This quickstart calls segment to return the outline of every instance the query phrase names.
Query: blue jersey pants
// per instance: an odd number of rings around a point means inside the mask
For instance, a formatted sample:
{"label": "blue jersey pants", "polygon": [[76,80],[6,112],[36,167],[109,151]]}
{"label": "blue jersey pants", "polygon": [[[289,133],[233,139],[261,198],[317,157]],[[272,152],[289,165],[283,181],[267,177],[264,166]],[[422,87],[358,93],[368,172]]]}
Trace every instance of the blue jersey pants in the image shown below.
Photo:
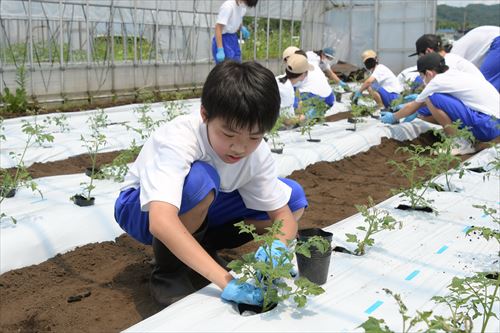
{"label": "blue jersey pants", "polygon": [[[200,203],[210,192],[214,190],[215,198],[208,211],[207,217],[209,230],[228,223],[234,223],[245,219],[262,220],[270,220],[267,212],[249,209],[245,205],[237,190],[228,193],[219,191],[220,180],[216,170],[206,162],[195,161],[185,179],[179,216],[185,213]],[[121,192],[115,203],[114,215],[116,220],[122,229],[135,239],[144,244],[151,244],[153,237],[149,230],[149,213],[140,210],[140,189],[129,188]],[[293,190],[288,205],[292,212],[308,206],[304,191],[298,183],[290,179],[284,178],[278,178]]]}
{"label": "blue jersey pants", "polygon": [[[500,120],[495,120],[492,116],[473,110],[468,107],[461,101],[455,97],[448,94],[436,93],[429,97],[430,100],[435,107],[444,111],[448,115],[452,122],[460,119],[462,126],[468,127],[476,139],[480,141],[489,141],[494,139],[500,135]],[[426,107],[421,107],[418,111],[419,114],[423,116],[430,116],[431,114],[430,110]]]}
{"label": "blue jersey pants", "polygon": [[493,40],[493,41],[488,52],[485,57],[480,69],[487,81],[489,81],[500,93],[500,35]]}
{"label": "blue jersey pants", "polygon": [[[241,63],[241,52],[240,47],[238,41],[238,35],[235,33],[226,33],[222,35],[222,42],[224,50],[225,56],[225,60],[230,59]],[[216,63],[218,63],[216,59],[217,47],[216,41],[214,36],[212,40],[212,49],[213,57]]]}

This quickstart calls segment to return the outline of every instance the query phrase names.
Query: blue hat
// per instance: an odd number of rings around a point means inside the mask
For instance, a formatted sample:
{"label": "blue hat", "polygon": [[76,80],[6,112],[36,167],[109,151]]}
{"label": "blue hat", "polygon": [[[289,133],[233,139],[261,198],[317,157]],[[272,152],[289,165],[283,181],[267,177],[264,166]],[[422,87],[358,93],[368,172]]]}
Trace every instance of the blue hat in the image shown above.
{"label": "blue hat", "polygon": [[324,55],[330,58],[334,58],[335,52],[332,47],[327,47],[322,50]]}

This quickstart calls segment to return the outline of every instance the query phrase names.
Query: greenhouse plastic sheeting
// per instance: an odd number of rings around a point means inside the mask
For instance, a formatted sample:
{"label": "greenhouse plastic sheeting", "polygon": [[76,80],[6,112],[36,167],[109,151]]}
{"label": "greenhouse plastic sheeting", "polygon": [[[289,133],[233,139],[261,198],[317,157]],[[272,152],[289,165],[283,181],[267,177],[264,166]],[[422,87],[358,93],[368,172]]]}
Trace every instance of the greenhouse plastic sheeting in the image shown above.
{"label": "greenhouse plastic sheeting", "polygon": [[[80,191],[80,184],[88,179],[83,172],[81,174],[40,178],[35,180],[44,196],[43,200],[38,194],[22,187],[14,198],[4,200],[1,205],[2,212],[17,219],[17,224],[13,224],[5,217],[0,224],[0,274],[12,269],[39,263],[57,254],[68,251],[78,246],[93,242],[112,240],[121,233],[113,218],[113,206],[121,185],[107,180],[95,180],[96,189],[92,192],[96,199],[96,204],[92,207],[81,208],[74,205],[69,198]],[[313,126],[312,137],[321,138],[321,143],[310,143],[298,130],[281,131],[282,140],[285,144],[284,155],[273,154],[277,161],[279,176],[287,176],[292,172],[319,161],[332,161],[367,150],[372,146],[380,143],[382,137],[391,137],[396,134],[398,140],[412,139],[431,128],[430,124],[419,120],[401,125],[383,125],[379,121],[367,118],[365,123],[359,124],[356,132],[347,131],[352,125],[345,120]],[[78,224],[99,226],[94,234],[89,227],[84,233],[74,226]],[[65,216],[71,216],[71,219],[60,219]],[[44,151],[41,147],[39,159]],[[401,127],[401,130],[395,131],[395,127]],[[78,210],[79,214],[71,214]]]}
{"label": "greenhouse plastic sheeting", "polygon": [[[383,231],[374,236],[375,242],[362,257],[333,251],[324,294],[308,299],[306,309],[296,309],[292,301],[288,301],[267,313],[249,316],[240,315],[234,305],[221,300],[219,288],[212,284],[185,298],[153,316],[129,328],[124,332],[177,332],[181,331],[218,332],[255,332],[262,331],[287,332],[324,331],[347,332],[364,331],[357,327],[371,316],[384,319],[388,326],[396,332],[402,331],[402,321],[397,303],[381,289],[386,288],[401,295],[412,316],[415,311],[433,310],[434,314],[450,315],[445,307],[436,305],[430,298],[436,295],[444,295],[452,278],[469,276],[478,271],[499,271],[498,244],[495,240],[487,241],[480,237],[464,234],[471,225],[492,227],[492,219],[471,205],[481,204],[497,208],[499,204],[499,173],[494,171],[487,180],[480,174],[469,172],[461,179],[456,176],[452,179],[462,191],[456,193],[431,191],[428,196],[440,214],[403,211],[394,209],[403,199],[395,196],[376,206],[385,210],[402,223],[402,228],[394,231]],[[362,224],[362,216],[357,214],[324,229],[333,233],[333,246],[342,246],[354,251],[354,245],[345,241],[347,233],[361,234],[356,227]],[[495,150],[482,151],[481,163],[495,158]],[[499,320],[492,317],[486,332],[498,331]],[[480,317],[474,321],[475,327],[481,326]],[[500,308],[497,302],[492,311],[498,313]]]}

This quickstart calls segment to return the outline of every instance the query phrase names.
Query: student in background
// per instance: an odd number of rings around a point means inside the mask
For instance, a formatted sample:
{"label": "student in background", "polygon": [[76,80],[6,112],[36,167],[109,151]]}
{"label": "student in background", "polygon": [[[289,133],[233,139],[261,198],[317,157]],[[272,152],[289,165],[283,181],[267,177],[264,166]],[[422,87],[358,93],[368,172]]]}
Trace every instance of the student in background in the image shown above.
{"label": "student in background", "polygon": [[286,68],[285,69],[285,74],[276,78],[277,80],[278,86],[280,93],[281,103],[280,105],[281,109],[280,114],[291,121],[296,117],[295,109],[298,109],[298,104],[295,98],[296,94],[294,88],[300,85],[303,80],[308,76],[308,72],[314,70],[314,67],[308,63],[307,58],[300,54],[292,54],[291,56],[287,56]]}
{"label": "student in background", "polygon": [[484,79],[483,75],[476,66],[474,66],[471,62],[456,54],[446,52],[444,46],[440,37],[436,35],[432,34],[424,34],[415,42],[416,48],[416,52],[408,56],[411,57],[417,55],[420,57],[428,53],[432,52],[436,52],[440,54],[446,60],[446,64],[449,68],[464,72]]}
{"label": "student in background", "polygon": [[354,95],[354,100],[358,99],[364,90],[367,90],[374,99],[379,107],[381,108],[390,106],[392,100],[397,99],[403,89],[399,81],[391,70],[387,67],[379,62],[376,52],[372,50],[367,50],[362,53],[361,57],[366,69],[372,74],[366,79],[359,89]]}
{"label": "student in background", "polygon": [[481,72],[484,76],[486,80],[490,82],[499,92],[500,90],[500,27],[496,26],[481,26],[471,30],[458,40],[454,42],[450,53],[458,55],[466,59],[475,65]]}
{"label": "student in background", "polygon": [[[417,62],[417,69],[425,84],[425,88],[414,101],[407,104],[397,113],[383,112],[380,119],[384,123],[392,124],[403,118],[410,117],[418,112],[418,117],[423,120],[443,126],[444,132],[449,135],[454,135],[453,130],[449,125],[459,119],[463,127],[467,127],[478,141],[491,141],[500,135],[500,96],[493,86],[483,78],[471,75],[454,69],[448,68],[443,57],[437,53],[431,52],[419,58]],[[462,138],[457,138],[452,153],[456,155],[469,154],[476,151],[471,142]]]}
{"label": "student in background", "polygon": [[313,65],[313,63],[319,67],[327,77],[328,79],[332,80],[337,84],[346,89],[347,84],[338,77],[330,68],[336,63],[334,54],[335,53],[332,47],[327,47],[321,50],[311,51],[307,51],[306,53],[308,61]]}
{"label": "student in background", "polygon": [[242,36],[245,40],[250,37],[250,33],[248,29],[242,25],[242,19],[246,12],[247,7],[255,7],[259,0],[226,0],[220,7],[215,28],[215,35],[212,41],[212,50],[213,56],[217,64],[227,59],[231,59],[236,61],[241,62],[241,50],[238,41],[238,30],[241,30]]}

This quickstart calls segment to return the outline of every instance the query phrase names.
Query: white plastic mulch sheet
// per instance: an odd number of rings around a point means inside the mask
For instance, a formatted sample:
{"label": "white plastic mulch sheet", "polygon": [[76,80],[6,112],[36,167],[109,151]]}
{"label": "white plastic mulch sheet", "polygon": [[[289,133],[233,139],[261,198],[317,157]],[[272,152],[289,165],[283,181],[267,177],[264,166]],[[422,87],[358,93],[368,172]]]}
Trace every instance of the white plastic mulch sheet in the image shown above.
{"label": "white plastic mulch sheet", "polygon": [[[54,138],[53,142],[46,142],[41,145],[35,143],[30,145],[24,160],[26,167],[36,162],[40,163],[61,160],[69,157],[87,153],[86,148],[81,140],[81,135],[89,138],[90,130],[87,121],[91,116],[98,114],[98,110],[63,113],[23,117],[4,120],[2,133],[6,138],[6,142],[1,142],[0,157],[0,167],[5,168],[15,167],[17,160],[11,157],[11,153],[21,154],[26,145],[27,135],[21,131],[25,120],[34,125],[35,123],[47,126],[44,132],[52,134]],[[98,150],[104,152],[116,151],[128,148],[134,139],[139,146],[145,142],[138,133],[126,127],[142,128],[139,119],[139,113],[133,111],[145,106],[142,104],[132,104],[123,106],[114,107],[105,109],[108,125],[100,130],[106,137],[106,144]],[[186,114],[200,111],[200,99],[174,101],[171,108]],[[155,122],[167,118],[167,110],[164,103],[150,103],[151,111],[146,114]],[[348,111],[348,106],[341,103],[336,103],[326,114],[330,115]],[[54,119],[63,116],[67,118],[64,129],[57,125]],[[47,125],[47,119],[52,119],[51,123]]]}
{"label": "white plastic mulch sheet", "polygon": [[[185,331],[220,332],[225,331],[251,332],[266,331],[295,332],[312,331],[347,332],[364,331],[357,327],[371,316],[385,320],[388,326],[395,332],[402,332],[402,321],[398,306],[392,297],[381,289],[386,288],[401,295],[403,301],[408,307],[410,316],[415,315],[415,311],[432,310],[447,317],[451,315],[445,307],[436,305],[430,298],[436,295],[445,295],[453,277],[465,277],[480,271],[499,271],[498,244],[494,239],[489,242],[476,235],[466,236],[466,231],[473,225],[495,228],[491,218],[471,205],[480,204],[499,209],[499,173],[493,173],[487,178],[483,178],[483,174],[468,172],[460,181],[456,175],[452,180],[461,192],[429,192],[426,198],[433,199],[439,214],[405,211],[394,209],[403,199],[395,196],[376,206],[385,210],[402,223],[402,228],[392,231],[383,231],[374,235],[375,243],[373,247],[368,247],[365,256],[357,256],[333,251],[327,283],[323,285],[326,293],[309,299],[306,308],[297,310],[291,300],[264,314],[247,316],[240,315],[234,305],[221,300],[218,288],[212,284],[174,304],[153,316],[129,328],[125,332],[176,332]],[[355,245],[346,242],[346,233],[362,234],[355,228],[362,224],[363,218],[358,214],[324,229],[333,233],[333,245],[353,250]],[[472,159],[473,164],[483,166],[494,158],[494,149],[482,152]],[[499,319],[491,318],[486,332],[497,332],[500,324]],[[474,323],[477,332],[481,324],[480,316]],[[492,311],[496,313],[500,310],[498,302]]]}

